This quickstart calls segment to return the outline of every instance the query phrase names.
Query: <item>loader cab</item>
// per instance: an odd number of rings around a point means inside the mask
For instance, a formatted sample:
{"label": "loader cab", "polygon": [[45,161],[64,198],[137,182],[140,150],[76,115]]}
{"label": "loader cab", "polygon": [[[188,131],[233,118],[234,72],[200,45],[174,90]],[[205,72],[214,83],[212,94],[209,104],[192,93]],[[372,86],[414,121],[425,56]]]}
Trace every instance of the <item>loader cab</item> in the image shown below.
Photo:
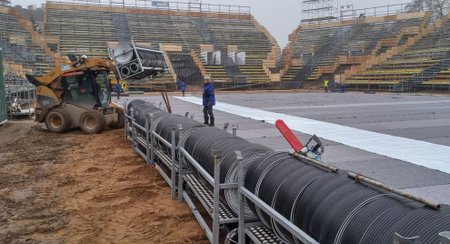
{"label": "loader cab", "polygon": [[63,75],[62,82],[64,89],[64,103],[72,104],[87,109],[104,108],[108,108],[111,101],[111,86],[108,77],[108,71],[100,70],[84,70],[70,73]]}

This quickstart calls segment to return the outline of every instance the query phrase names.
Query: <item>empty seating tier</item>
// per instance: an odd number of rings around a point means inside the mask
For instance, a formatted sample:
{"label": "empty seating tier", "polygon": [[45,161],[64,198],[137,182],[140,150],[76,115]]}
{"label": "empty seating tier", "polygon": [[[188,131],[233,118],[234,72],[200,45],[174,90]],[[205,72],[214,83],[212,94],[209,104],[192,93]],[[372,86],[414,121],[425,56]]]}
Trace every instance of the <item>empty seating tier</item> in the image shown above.
{"label": "empty seating tier", "polygon": [[323,74],[337,74],[342,66],[358,65],[363,61],[374,55],[378,55],[385,52],[394,46],[398,45],[407,40],[407,37],[417,35],[419,27],[425,20],[426,13],[414,13],[410,14],[402,14],[393,16],[358,18],[353,20],[349,20],[318,24],[300,25],[292,35],[291,41],[283,54],[285,63],[290,59],[300,60],[301,66],[293,65],[294,70],[290,72],[291,66],[286,67],[283,75],[282,80],[287,82],[291,81],[304,82],[321,80]]}
{"label": "empty seating tier", "polygon": [[449,84],[447,72],[450,67],[450,20],[445,20],[431,32],[425,35],[413,45],[398,54],[392,56],[385,61],[371,67],[366,70],[355,74],[345,81],[346,83],[353,84],[357,83],[361,84],[368,83],[388,83],[398,84],[405,89],[411,90],[416,88],[425,89],[429,88],[429,85],[442,84]]}
{"label": "empty seating tier", "polygon": [[33,42],[31,35],[19,22],[23,20],[26,25],[26,22],[14,8],[4,7],[0,7],[0,46],[3,51],[5,60],[12,64],[15,64],[23,68],[17,71],[13,68],[8,68],[9,71],[18,73],[17,75],[23,71],[30,72],[45,72],[51,68],[54,64],[53,58],[48,55],[40,46]]}
{"label": "empty seating tier", "polygon": [[[216,14],[181,11],[169,11],[152,9],[122,8],[93,5],[79,5],[55,3],[47,3],[45,29],[45,34],[59,37],[59,51],[63,56],[70,53],[85,54],[95,57],[108,57],[108,42],[116,42],[131,35],[135,42],[147,43],[156,46],[160,44],[176,46],[182,46],[177,55],[171,52],[169,59],[176,56],[177,67],[184,61],[191,66],[194,58],[190,55],[193,49],[197,56],[201,58],[202,46],[211,46],[213,51],[221,51],[222,61],[220,65],[214,65],[210,63],[197,64],[199,73],[209,75],[218,82],[231,83],[240,77],[244,77],[246,82],[269,82],[269,77],[263,67],[263,62],[272,50],[273,46],[266,34],[254,24],[250,15],[246,14]],[[245,52],[245,65],[237,65],[228,61],[228,54],[231,45],[236,52]],[[184,73],[177,73],[181,68],[174,68],[177,77],[182,77],[187,83],[200,83],[201,75],[188,76]],[[174,83],[173,78],[166,81]]]}

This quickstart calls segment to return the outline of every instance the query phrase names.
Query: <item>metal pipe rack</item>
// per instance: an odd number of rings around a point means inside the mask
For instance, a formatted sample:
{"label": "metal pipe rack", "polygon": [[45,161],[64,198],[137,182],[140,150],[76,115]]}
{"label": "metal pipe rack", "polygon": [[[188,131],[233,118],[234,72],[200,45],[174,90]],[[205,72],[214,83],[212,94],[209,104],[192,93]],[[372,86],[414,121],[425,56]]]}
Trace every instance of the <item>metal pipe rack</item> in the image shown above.
{"label": "metal pipe rack", "polygon": [[256,196],[244,186],[244,181],[243,158],[240,151],[236,151],[236,157],[238,160],[238,181],[239,203],[239,228],[238,232],[239,244],[244,244],[246,241],[245,236],[247,236],[255,243],[273,243],[283,243],[283,241],[276,236],[270,229],[260,222],[256,222],[246,223],[247,220],[244,217],[244,207],[246,201],[250,201],[290,232],[303,243],[308,244],[317,244],[319,243],[292,223],[270,206]]}
{"label": "metal pipe rack", "polygon": [[[185,188],[179,192],[179,202],[186,201],[193,212],[195,216],[211,243],[219,243],[220,239],[220,230],[223,225],[227,224],[238,223],[238,215],[231,210],[227,205],[220,200],[220,191],[226,189],[237,188],[237,184],[220,183],[220,171],[221,157],[220,152],[214,151],[212,152],[214,156],[214,177],[211,177],[200,165],[183,147],[179,147],[180,161],[181,165],[191,166],[194,170],[186,172],[183,170],[179,170],[179,181],[182,186],[184,181],[187,187],[193,194],[193,196],[188,195]],[[212,220],[212,227],[210,227],[202,214],[195,214],[195,213],[199,211],[192,198],[195,197],[201,204]]]}
{"label": "metal pipe rack", "polygon": [[[182,129],[180,124],[177,128],[172,128],[172,139],[170,143],[159,135],[152,129],[153,119],[151,113],[146,119],[145,127],[140,125],[136,122],[134,110],[130,108],[130,116],[125,103],[124,121],[124,134],[126,138],[131,141],[132,147],[135,152],[145,159],[148,164],[154,164],[159,173],[167,183],[171,189],[172,198],[175,199],[177,190],[181,189],[178,193],[178,200],[181,202],[185,201],[192,211],[211,243],[219,243],[220,239],[220,230],[225,224],[238,223],[238,216],[224,203],[220,199],[220,191],[224,189],[237,188],[237,184],[225,184],[219,182],[221,157],[217,151],[214,157],[214,177],[211,177],[189,153],[182,147],[175,146],[175,130],[178,129],[180,134],[179,137],[182,138]],[[204,216],[200,212],[195,202],[200,202],[202,208],[204,208],[212,220],[212,227],[209,226]],[[159,142],[171,149],[170,156],[156,146]],[[169,173],[164,171],[163,167],[169,169]],[[236,134],[236,129],[233,129],[233,134]],[[176,160],[177,153],[180,160]],[[184,182],[185,184],[186,189],[183,189]],[[191,192],[194,194],[187,194]]]}
{"label": "metal pipe rack", "polygon": [[[225,224],[239,224],[240,233],[244,233],[240,239],[239,243],[245,243],[245,234],[256,243],[265,243],[264,240],[270,240],[270,243],[283,243],[270,229],[254,219],[244,219],[244,210],[245,198],[253,202],[271,216],[279,219],[280,223],[289,230],[297,231],[300,240],[307,240],[303,243],[317,243],[303,232],[250,192],[243,187],[243,170],[241,162],[243,159],[239,152],[238,156],[239,164],[239,183],[220,183],[220,169],[221,157],[220,152],[214,151],[214,177],[210,176],[192,156],[182,147],[172,146],[175,142],[175,128],[172,129],[172,141],[168,142],[149,127],[153,121],[152,115],[148,116],[144,127],[135,122],[134,112],[131,107],[129,116],[126,110],[126,105],[124,115],[125,122],[124,133],[127,139],[131,141],[133,150],[146,160],[147,164],[155,164],[156,168],[171,189],[172,199],[175,199],[177,189],[183,189],[177,193],[179,202],[185,201],[192,211],[195,217],[211,243],[216,244],[220,243],[220,231]],[[241,212],[237,214],[232,211],[227,205],[220,200],[220,191],[224,189],[230,189],[234,188],[239,191],[240,207]],[[200,202],[202,208],[204,208],[212,220],[212,227],[210,227],[205,217],[201,213],[195,202]],[[167,155],[161,150],[156,147],[157,142],[161,142],[171,149],[171,156]],[[170,170],[170,177],[161,167],[155,157]],[[182,136],[182,129],[180,125],[176,128],[180,131],[180,139]],[[233,126],[232,132],[235,136],[237,126]],[[177,152],[179,157],[179,162],[175,161]],[[146,149],[142,152],[138,145]],[[178,182],[174,181],[178,177]],[[185,188],[182,187],[186,183]]]}
{"label": "metal pipe rack", "polygon": [[[147,115],[144,128],[136,122],[135,115],[132,107],[130,110],[130,115],[128,115],[127,104],[124,104],[124,132],[125,138],[131,141],[133,151],[140,155],[148,164],[153,164],[159,173],[169,186],[171,189],[171,195],[174,200],[176,198],[177,184],[176,177],[179,166],[176,157],[177,150],[175,146],[171,146],[175,144],[175,132],[176,128],[172,128],[171,142],[169,142],[152,130],[150,125],[153,124],[153,114]],[[158,142],[160,142],[167,146],[171,151],[169,156],[156,146]],[[169,172],[164,171],[165,167]]]}
{"label": "metal pipe rack", "polygon": [[[238,167],[237,176],[237,182],[227,183],[220,183],[220,175],[222,159],[221,152],[212,150],[214,170],[212,177],[181,144],[176,145],[176,132],[178,132],[178,139],[182,142],[183,134],[183,129],[180,124],[171,128],[171,138],[170,142],[157,133],[153,114],[148,114],[145,118],[145,125],[137,123],[135,113],[131,107],[127,112],[127,104],[124,104],[124,135],[126,139],[131,141],[133,151],[140,155],[148,164],[154,165],[162,177],[167,183],[171,189],[172,200],[178,199],[179,202],[186,202],[190,209],[211,243],[216,244],[220,243],[221,238],[220,233],[224,226],[238,226],[238,243],[243,244],[249,239],[255,243],[284,243],[270,228],[266,226],[258,219],[245,218],[245,210],[246,202],[250,202],[281,226],[302,243],[311,244],[318,242],[245,187],[244,182],[244,159],[240,151],[235,151]],[[226,203],[221,200],[221,191],[227,189],[237,189],[239,210],[236,214]],[[291,154],[293,157],[320,168],[336,173],[338,169],[324,164],[318,161],[309,159],[297,154]],[[393,243],[416,243],[414,239],[398,235],[394,238]],[[441,232],[440,237],[443,243],[450,243],[450,232]],[[358,175],[348,174],[358,181],[368,181]],[[236,134],[237,124],[233,129],[233,134]]]}

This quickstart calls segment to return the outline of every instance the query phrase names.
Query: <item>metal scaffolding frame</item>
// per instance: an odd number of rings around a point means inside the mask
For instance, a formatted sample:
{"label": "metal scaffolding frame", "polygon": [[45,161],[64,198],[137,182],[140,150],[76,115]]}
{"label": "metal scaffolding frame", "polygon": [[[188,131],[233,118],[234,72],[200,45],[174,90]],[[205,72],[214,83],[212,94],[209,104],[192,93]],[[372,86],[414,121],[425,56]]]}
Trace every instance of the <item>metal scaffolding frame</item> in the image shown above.
{"label": "metal scaffolding frame", "polygon": [[310,23],[324,21],[331,21],[337,19],[335,15],[335,11],[336,7],[335,0],[302,0],[302,22],[306,23]]}
{"label": "metal scaffolding frame", "polygon": [[[11,74],[7,74],[4,79],[5,91],[6,96],[4,101],[6,106],[6,110],[9,114],[9,118],[16,116],[27,116],[32,117],[34,114],[34,105],[36,98],[36,87],[30,83],[25,79]],[[20,111],[16,111],[12,108],[15,103],[23,109]]]}

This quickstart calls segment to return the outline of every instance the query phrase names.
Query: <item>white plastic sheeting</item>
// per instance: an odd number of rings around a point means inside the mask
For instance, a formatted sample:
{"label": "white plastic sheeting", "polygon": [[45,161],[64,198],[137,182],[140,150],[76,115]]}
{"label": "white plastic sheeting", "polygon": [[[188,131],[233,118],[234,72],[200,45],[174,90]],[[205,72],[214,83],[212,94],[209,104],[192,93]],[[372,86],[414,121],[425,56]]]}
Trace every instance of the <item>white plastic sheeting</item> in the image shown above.
{"label": "white plastic sheeting", "polygon": [[[384,134],[321,121],[262,110],[258,109],[218,102],[217,101],[215,108],[217,110],[240,116],[257,120],[263,120],[268,123],[275,124],[276,119],[282,119],[291,129],[311,135],[316,134],[322,138],[374,153],[392,158],[401,160],[432,169],[438,170],[450,174],[450,147],[418,140]],[[175,97],[178,99],[195,104],[202,105],[202,99],[198,97]]]}

